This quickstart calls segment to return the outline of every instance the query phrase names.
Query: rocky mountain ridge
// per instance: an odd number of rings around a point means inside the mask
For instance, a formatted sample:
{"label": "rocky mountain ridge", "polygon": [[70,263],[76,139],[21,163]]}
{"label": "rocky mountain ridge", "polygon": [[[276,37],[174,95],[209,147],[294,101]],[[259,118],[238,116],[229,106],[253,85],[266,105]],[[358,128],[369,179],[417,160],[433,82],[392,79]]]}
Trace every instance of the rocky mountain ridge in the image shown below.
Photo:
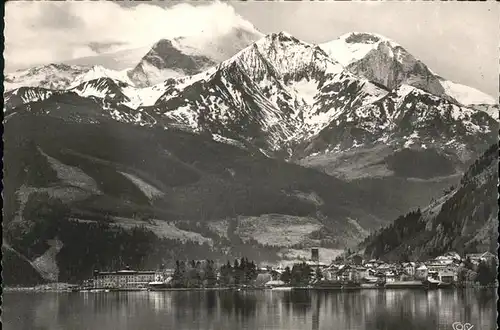
{"label": "rocky mountain ridge", "polygon": [[[475,156],[474,144],[486,145],[490,142],[487,135],[496,130],[496,122],[490,118],[494,113],[494,105],[465,106],[447,94],[438,81],[443,81],[396,43],[378,35],[362,33],[353,33],[321,46],[305,43],[284,32],[268,35],[230,58],[196,75],[172,78],[153,86],[139,88],[134,86],[132,70],[126,78],[95,67],[77,77],[67,90],[84,97],[98,98],[116,113],[114,118],[128,118],[116,112],[119,107],[129,113],[146,113],[155,118],[155,124],[166,126],[172,125],[197,133],[202,132],[224,137],[261,150],[268,154],[294,159],[310,156],[318,153],[341,152],[355,148],[388,143],[398,148],[418,147],[425,148],[429,145],[439,145],[465,151],[459,158],[463,161]],[[158,43],[145,58],[156,59],[156,67],[174,71],[176,66],[193,73],[215,63],[200,55],[189,56],[179,52],[171,41],[163,40]],[[10,108],[21,103],[29,103],[44,100],[55,91],[25,89],[8,92],[5,97]],[[138,121],[138,114],[132,122],[149,126],[152,120]],[[382,67],[376,74],[358,69]],[[184,60],[170,55],[174,49]],[[161,53],[170,54],[164,60],[157,55]],[[393,75],[390,81],[381,79]],[[441,129],[447,130],[448,134],[441,134]],[[419,136],[425,136],[425,141],[420,141]]]}

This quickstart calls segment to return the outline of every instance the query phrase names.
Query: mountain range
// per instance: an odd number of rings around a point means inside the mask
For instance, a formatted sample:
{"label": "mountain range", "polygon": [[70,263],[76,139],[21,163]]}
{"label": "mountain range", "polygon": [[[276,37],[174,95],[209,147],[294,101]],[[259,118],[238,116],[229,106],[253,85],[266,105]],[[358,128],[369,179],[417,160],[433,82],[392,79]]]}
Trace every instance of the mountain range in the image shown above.
{"label": "mountain range", "polygon": [[[336,249],[353,246],[375,230],[414,208],[426,206],[449,186],[458,184],[463,173],[498,137],[498,105],[495,99],[472,88],[449,81],[435,73],[396,42],[377,34],[354,32],[320,45],[304,42],[285,32],[262,35],[256,31],[237,28],[225,35],[208,41],[198,37],[159,40],[135,66],[127,70],[115,71],[98,65],[87,67],[64,64],[53,64],[5,75],[4,111],[6,132],[5,182],[8,221],[13,223],[9,238],[11,248],[30,259],[39,258],[49,246],[42,244],[35,253],[26,248],[31,244],[15,236],[24,220],[23,210],[30,197],[42,193],[63,201],[75,222],[111,222],[124,228],[139,224],[146,226],[157,236],[186,241],[211,242],[214,253],[238,255],[236,245],[248,252],[253,243],[260,244],[261,258],[279,257],[283,247],[298,250],[315,245]],[[148,221],[138,220],[137,213],[147,214]],[[64,276],[74,276],[63,269]]]}

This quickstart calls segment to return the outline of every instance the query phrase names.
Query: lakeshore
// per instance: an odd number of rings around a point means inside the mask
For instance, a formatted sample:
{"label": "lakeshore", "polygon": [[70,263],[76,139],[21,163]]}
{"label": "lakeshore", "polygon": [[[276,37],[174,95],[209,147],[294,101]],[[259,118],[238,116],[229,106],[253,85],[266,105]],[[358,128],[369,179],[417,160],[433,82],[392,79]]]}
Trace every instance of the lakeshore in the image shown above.
{"label": "lakeshore", "polygon": [[[81,288],[75,284],[60,283],[56,284],[52,284],[42,285],[31,287],[4,287],[2,292],[29,292],[33,293],[54,292],[58,293],[67,292],[98,293],[151,291],[150,292],[170,291],[174,292],[179,291],[191,291],[195,292],[200,291],[277,291],[304,291],[302,290],[319,291],[362,290],[396,290],[400,289],[411,290],[430,290],[422,285],[403,285],[381,286],[371,286],[361,285],[358,287],[344,287],[340,286],[336,287],[331,286],[329,287],[314,286],[280,287],[269,288],[263,287],[216,287],[194,288],[91,288]],[[478,285],[470,285],[464,286],[456,285],[448,287],[434,288],[441,290],[482,289],[491,289],[498,288],[497,284],[484,286]]]}

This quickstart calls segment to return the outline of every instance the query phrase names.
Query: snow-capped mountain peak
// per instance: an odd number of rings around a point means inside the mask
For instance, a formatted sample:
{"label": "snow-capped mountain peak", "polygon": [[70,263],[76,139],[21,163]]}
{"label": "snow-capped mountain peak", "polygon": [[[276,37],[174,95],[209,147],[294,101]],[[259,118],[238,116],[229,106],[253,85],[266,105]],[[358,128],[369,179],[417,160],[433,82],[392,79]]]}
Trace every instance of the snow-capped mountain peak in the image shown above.
{"label": "snow-capped mountain peak", "polygon": [[322,44],[321,47],[328,55],[335,59],[340,63],[348,70],[356,75],[363,77],[392,89],[399,87],[403,84],[407,84],[429,92],[436,95],[443,95],[445,92],[439,81],[438,77],[429,70],[426,65],[416,58],[400,45],[386,37],[377,34],[360,32],[352,32],[344,35],[335,40]]}
{"label": "snow-capped mountain peak", "polygon": [[101,78],[108,78],[126,83],[130,85],[134,85],[130,80],[127,75],[127,70],[118,71],[107,69],[102,66],[98,65],[94,65],[87,71],[76,77],[75,79],[69,88],[73,88],[85,82],[90,81]]}
{"label": "snow-capped mountain peak", "polygon": [[39,66],[24,70],[18,70],[14,72],[5,74],[4,83],[4,90],[7,91],[13,90],[22,87],[38,87],[52,89],[64,89],[68,88],[75,78],[88,70],[90,68],[86,67],[62,64],[50,64]]}
{"label": "snow-capped mountain peak", "polygon": [[[278,153],[291,156],[297,144],[311,144],[305,148],[304,154],[322,150],[344,150],[360,146],[395,140],[405,143],[416,139],[414,131],[418,129],[422,135],[433,134],[429,144],[439,140],[440,131],[432,129],[436,125],[448,134],[446,138],[459,140],[458,132],[464,136],[487,135],[493,125],[484,113],[493,113],[490,107],[464,107],[447,95],[440,78],[398,44],[380,35],[356,32],[345,35],[328,45],[338,45],[329,50],[344,49],[350,58],[329,54],[327,48],[302,41],[285,32],[277,32],[261,37],[229,58],[215,65],[212,59],[204,55],[207,49],[195,47],[206,44],[204,38],[197,36],[158,41],[150,51],[129,75],[97,66],[85,68],[73,79],[70,91],[82,99],[90,99],[113,110],[113,118],[135,123],[169,125],[195,132],[206,132],[251,145],[269,154]],[[51,98],[50,90],[21,90],[10,96],[10,104],[30,103]],[[240,40],[236,31],[236,39],[232,33],[224,42],[217,44],[225,51],[224,45],[231,40]],[[163,70],[177,71],[176,76],[165,79]],[[144,84],[133,85],[134,78],[144,78]],[[147,122],[143,122],[139,114],[149,115]],[[47,70],[57,70],[59,67],[49,66]]]}
{"label": "snow-capped mountain peak", "polygon": [[320,46],[326,53],[344,66],[347,66],[352,63],[363,58],[371,51],[377,48],[381,43],[383,43],[393,48],[401,47],[401,46],[388,38],[374,33],[358,32],[352,32],[343,35],[336,39],[322,44]]}
{"label": "snow-capped mountain peak", "polygon": [[253,28],[237,25],[225,33],[209,37],[202,34],[188,36],[178,37],[171,40],[163,39],[156,43],[129,74],[130,79],[137,85],[141,87],[150,86],[157,84],[167,79],[197,74],[217,64],[230,58],[239,51],[253,43],[262,37],[262,34]]}
{"label": "snow-capped mountain peak", "polygon": [[243,50],[232,58],[232,60],[238,60],[248,63],[253,60],[248,56],[261,56],[273,66],[281,77],[292,75],[299,73],[304,73],[308,70],[312,73],[318,70],[332,74],[339,73],[342,69],[335,60],[329,57],[316,45],[305,42],[294,37],[288,33],[283,31],[276,33],[272,33],[260,39],[253,45]]}

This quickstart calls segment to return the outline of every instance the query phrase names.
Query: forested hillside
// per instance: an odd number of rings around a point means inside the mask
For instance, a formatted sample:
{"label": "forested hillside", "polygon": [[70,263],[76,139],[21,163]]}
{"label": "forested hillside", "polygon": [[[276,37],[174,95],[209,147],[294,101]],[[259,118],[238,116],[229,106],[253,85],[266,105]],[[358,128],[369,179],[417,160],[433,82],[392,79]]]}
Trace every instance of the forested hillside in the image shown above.
{"label": "forested hillside", "polygon": [[[216,142],[202,135],[195,135],[171,129],[138,127],[107,120],[99,124],[77,123],[41,115],[17,114],[5,124],[4,239],[17,253],[36,265],[50,279],[72,281],[90,276],[93,269],[114,269],[126,266],[137,268],[153,268],[180,258],[223,259],[246,256],[258,261],[276,260],[281,246],[256,240],[270,225],[273,229],[281,222],[285,226],[292,222],[298,238],[286,245],[290,246],[299,243],[307,247],[306,243],[337,248],[354,243],[365,236],[364,227],[376,226],[382,222],[370,210],[379,205],[376,201],[366,204],[366,193],[343,181],[314,170],[277,160],[230,145]],[[290,231],[276,231],[284,243]],[[321,227],[326,234],[320,237],[314,235]]]}
{"label": "forested hillside", "polygon": [[461,253],[467,253],[489,251],[496,253],[497,249],[498,223],[497,187],[498,177],[498,145],[494,144],[480,158],[475,161],[464,175],[458,187],[451,187],[441,198],[422,210],[418,209],[398,218],[390,225],[374,233],[365,239],[359,246],[367,258],[383,258],[391,260],[412,259],[432,257],[451,250]]}

